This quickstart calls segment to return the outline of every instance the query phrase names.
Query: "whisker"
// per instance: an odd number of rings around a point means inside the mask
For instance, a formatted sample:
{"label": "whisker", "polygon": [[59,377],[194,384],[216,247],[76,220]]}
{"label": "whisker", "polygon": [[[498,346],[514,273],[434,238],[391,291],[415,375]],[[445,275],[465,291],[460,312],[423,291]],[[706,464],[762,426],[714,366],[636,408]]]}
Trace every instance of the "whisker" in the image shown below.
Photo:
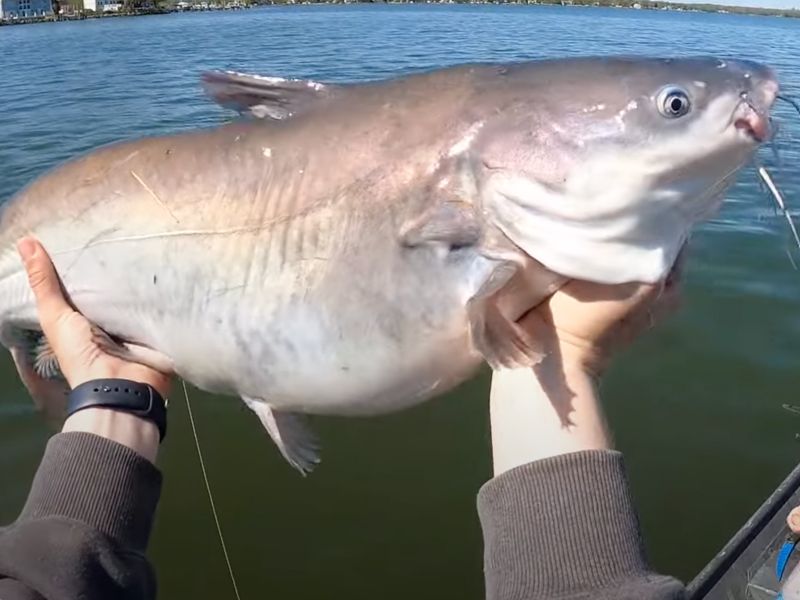
{"label": "whisker", "polygon": [[800,237],[782,196],[769,173],[768,173],[764,167],[759,165],[757,171],[771,193],[781,211],[782,211],[788,223],[798,248],[800,248]]}
{"label": "whisker", "polygon": [[776,95],[776,99],[786,102],[792,105],[800,115],[800,103],[792,98],[781,94]]}

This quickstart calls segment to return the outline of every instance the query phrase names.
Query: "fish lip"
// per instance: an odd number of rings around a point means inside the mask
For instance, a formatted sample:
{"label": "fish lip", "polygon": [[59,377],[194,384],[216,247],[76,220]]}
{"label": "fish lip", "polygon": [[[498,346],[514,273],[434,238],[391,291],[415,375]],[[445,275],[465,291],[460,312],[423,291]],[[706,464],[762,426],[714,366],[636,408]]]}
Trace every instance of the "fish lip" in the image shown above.
{"label": "fish lip", "polygon": [[733,125],[740,130],[756,143],[761,143],[771,140],[774,135],[774,131],[770,117],[770,111],[776,100],[780,91],[780,86],[775,71],[770,67],[757,63],[745,61],[733,61],[738,67],[738,78],[742,87],[739,95],[741,100],[734,112],[731,120]]}
{"label": "fish lip", "polygon": [[772,138],[774,132],[768,112],[762,112],[746,101],[742,106],[734,120],[734,127],[745,132],[751,138],[757,143],[762,143],[768,141]]}
{"label": "fish lip", "polygon": [[734,114],[733,123],[736,128],[742,130],[757,143],[761,143],[771,140],[774,135],[774,130],[770,116],[770,111],[779,93],[779,86],[773,78],[761,82],[759,86],[751,92],[747,91],[741,93],[742,102],[738,106]]}

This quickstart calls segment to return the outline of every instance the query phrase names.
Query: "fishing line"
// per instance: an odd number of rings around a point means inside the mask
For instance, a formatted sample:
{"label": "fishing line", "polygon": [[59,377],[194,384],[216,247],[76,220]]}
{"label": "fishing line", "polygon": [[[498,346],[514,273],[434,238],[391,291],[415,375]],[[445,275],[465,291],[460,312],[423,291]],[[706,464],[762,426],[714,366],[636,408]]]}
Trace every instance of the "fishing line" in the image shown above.
{"label": "fishing line", "polygon": [[237,600],[241,600],[231,563],[222,531],[215,504],[209,482],[203,456],[200,445],[185,380],[181,379],[191,427],[200,464],[203,478],[207,492],[219,539],[229,573],[235,596]]}
{"label": "fishing line", "polygon": [[763,166],[757,164],[757,172],[768,188],[778,206],[784,215],[788,223],[797,246],[800,248],[800,237],[782,196],[770,175]]}
{"label": "fishing line", "polygon": [[[784,215],[788,223],[797,246],[800,248],[800,238],[790,213],[787,208],[782,195],[775,184],[770,174],[762,165],[757,162],[756,165],[758,175],[761,179],[760,184],[765,185],[775,201],[777,207]],[[775,99],[783,101],[789,104],[800,114],[800,102],[797,101],[785,95],[777,94]],[[776,143],[774,134],[773,137],[771,147],[774,156],[780,163],[780,157]],[[791,250],[787,248],[787,255],[793,267],[797,270],[797,265],[792,256]]]}
{"label": "fishing line", "polygon": [[795,271],[800,270],[797,264],[792,255],[791,250],[791,249],[787,247],[786,249],[786,253],[792,267]]}

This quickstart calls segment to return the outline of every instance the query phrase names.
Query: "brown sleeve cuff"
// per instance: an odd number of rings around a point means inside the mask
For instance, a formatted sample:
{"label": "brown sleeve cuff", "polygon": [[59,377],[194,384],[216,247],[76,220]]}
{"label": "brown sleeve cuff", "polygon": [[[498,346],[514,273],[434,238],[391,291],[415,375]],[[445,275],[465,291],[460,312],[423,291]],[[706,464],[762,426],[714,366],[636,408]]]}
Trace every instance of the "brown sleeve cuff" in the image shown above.
{"label": "brown sleeve cuff", "polygon": [[143,552],[147,546],[161,489],[162,479],[159,470],[136,452],[122,445],[97,435],[81,432],[60,433],[51,438],[33,482],[29,496],[17,522],[56,516],[64,517],[82,522],[110,537],[123,546],[135,551]]}
{"label": "brown sleeve cuff", "polygon": [[[683,588],[677,581],[652,574],[647,563],[637,517],[628,488],[622,455],[614,451],[587,451],[558,456],[524,465],[502,474],[484,485],[478,496],[478,509],[484,534],[487,596],[489,600],[533,598],[570,598],[593,592],[591,598],[679,598]],[[616,588],[616,595],[597,594],[604,589]]]}

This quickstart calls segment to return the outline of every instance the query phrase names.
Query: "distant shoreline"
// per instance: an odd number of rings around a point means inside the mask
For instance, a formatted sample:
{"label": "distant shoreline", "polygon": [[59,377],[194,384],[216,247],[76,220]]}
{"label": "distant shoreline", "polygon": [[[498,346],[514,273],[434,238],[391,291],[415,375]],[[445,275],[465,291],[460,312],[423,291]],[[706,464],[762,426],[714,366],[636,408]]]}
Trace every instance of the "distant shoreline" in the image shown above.
{"label": "distant shoreline", "polygon": [[800,9],[777,9],[710,4],[691,4],[658,0],[387,0],[313,0],[260,0],[249,4],[233,3],[222,4],[215,2],[181,2],[182,6],[175,5],[143,8],[127,11],[97,13],[86,10],[75,10],[66,14],[0,20],[0,26],[107,18],[169,14],[180,12],[191,12],[239,10],[272,6],[331,5],[356,4],[412,4],[429,5],[433,4],[506,5],[575,6],[669,11],[678,12],[695,12],[790,18],[800,18]]}

